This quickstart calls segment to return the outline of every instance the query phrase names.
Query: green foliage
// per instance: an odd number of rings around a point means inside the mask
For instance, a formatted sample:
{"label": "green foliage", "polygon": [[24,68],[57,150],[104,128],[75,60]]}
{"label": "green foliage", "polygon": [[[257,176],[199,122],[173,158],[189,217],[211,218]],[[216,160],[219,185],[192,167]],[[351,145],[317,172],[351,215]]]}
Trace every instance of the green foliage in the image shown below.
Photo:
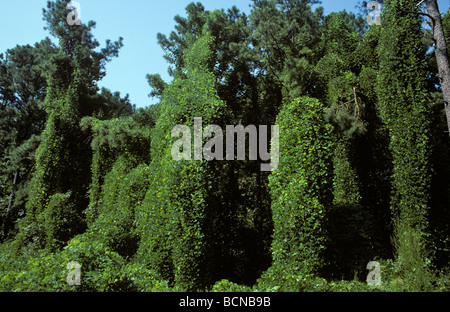
{"label": "green foliage", "polygon": [[[267,292],[306,292],[310,284],[314,279],[313,275],[308,273],[302,274],[298,272],[294,272],[290,270],[281,270],[275,266],[271,266],[266,272],[264,272],[257,282],[256,289],[260,291]],[[320,285],[326,281],[318,278],[315,285]]]}
{"label": "green foliage", "polygon": [[[92,179],[90,189],[90,203],[88,208],[85,212],[89,223],[92,223],[97,217],[99,213],[99,201],[101,200],[102,188],[106,175],[112,170],[113,166],[118,158],[124,156],[122,163],[118,162],[122,171],[131,169],[141,163],[150,163],[150,127],[146,125],[138,125],[132,117],[128,117],[116,118],[108,120],[100,120],[90,117],[84,117],[81,122],[81,128],[92,135],[91,147],[93,151],[92,166],[91,164]],[[114,189],[108,189],[104,194],[110,194],[119,195],[121,181],[116,175],[112,182],[118,184]]]}
{"label": "green foliage", "polygon": [[323,255],[327,238],[327,230],[324,226],[326,216],[331,204],[331,164],[330,153],[332,149],[331,136],[331,126],[323,122],[324,110],[323,105],[315,99],[305,97],[294,101],[283,108],[277,119],[277,123],[280,127],[280,163],[278,169],[272,173],[269,179],[272,198],[272,207],[274,223],[274,230],[272,250],[275,268],[284,274],[295,275],[301,272],[305,274],[318,273],[325,265]]}
{"label": "green foliage", "polygon": [[48,204],[42,216],[44,228],[46,236],[45,240],[48,247],[53,247],[52,245],[60,246],[64,244],[78,233],[82,231],[79,227],[83,225],[83,220],[76,212],[75,204],[71,200],[71,191],[65,194],[56,193],[49,198]]}
{"label": "green foliage", "polygon": [[282,1],[270,0],[268,1],[254,1],[250,18],[252,23],[255,48],[259,51],[259,59],[264,69],[276,77],[278,82],[285,87],[285,93],[293,99],[305,94],[321,94],[314,87],[316,80],[314,73],[314,65],[317,55],[313,52],[320,39],[319,27],[324,10],[321,6],[313,13],[310,6],[319,2],[315,0],[304,1],[294,0]]}
{"label": "green foliage", "polygon": [[[48,38],[33,45],[17,46],[13,49],[8,50],[4,56],[0,58],[0,156],[0,196],[2,221],[0,221],[4,229],[2,237],[16,233],[15,222],[25,209],[24,200],[29,192],[26,186],[29,180],[34,163],[33,155],[38,145],[38,138],[44,127],[46,115],[41,105],[46,95],[47,80],[43,77],[44,69],[43,64],[58,51]],[[9,207],[9,212],[2,211],[5,207]]]}
{"label": "green foliage", "polygon": [[[0,55],[0,173],[0,291],[120,292],[124,291],[305,292],[449,291],[449,256],[450,149],[435,59],[428,50],[432,43],[429,30],[423,31],[420,16],[403,12],[417,10],[417,0],[379,0],[385,4],[381,27],[365,25],[366,1],[359,1],[360,16],[344,11],[324,16],[324,8],[311,9],[317,0],[254,0],[249,17],[236,8],[208,11],[200,2],[187,5],[185,17],[175,16],[175,30],[168,36],[157,34],[174,81],[166,83],[158,73],[146,77],[157,104],[136,110],[127,96],[96,86],[105,75],[106,65],[122,48],[122,38],[101,48],[92,33],[95,21],[72,28],[66,24],[67,0],[49,1],[43,15],[49,32],[60,42],[55,46],[48,38],[32,46],[18,46]],[[189,128],[193,150],[194,119],[200,117],[205,125],[280,125],[279,164],[275,172],[260,172],[259,161],[174,160],[172,129],[180,124]],[[381,286],[366,285],[368,261],[381,263]],[[68,285],[68,264],[76,260],[81,266],[81,285]],[[442,19],[448,40],[449,13]]]}
{"label": "green foliage", "polygon": [[[0,291],[27,292],[108,292],[141,291],[171,291],[166,282],[153,278],[154,274],[137,263],[125,263],[124,259],[101,243],[93,241],[86,241],[79,237],[74,237],[63,250],[55,253],[50,253],[46,251],[26,255],[16,260],[9,244],[2,245],[0,277],[1,284]],[[67,278],[72,269],[67,267],[69,262],[77,261],[80,265],[80,285],[68,285]]]}
{"label": "green foliage", "polygon": [[[126,264],[125,259],[113,251],[98,240],[90,240],[85,236],[77,236],[68,243],[64,250],[54,253],[42,252],[33,255],[21,262],[8,263],[6,259],[2,259],[2,291],[48,291],[103,292],[144,291],[171,291],[164,281],[155,278],[152,272],[144,268],[139,264]],[[67,269],[68,262],[77,261],[81,266],[81,278],[80,285],[68,285],[67,276],[72,271]]]}
{"label": "green foliage", "polygon": [[[106,40],[106,46],[98,51],[100,44],[94,37],[92,32],[96,24],[94,21],[89,21],[87,24],[83,23],[77,27],[72,27],[66,22],[67,12],[67,1],[63,0],[47,1],[47,8],[43,10],[43,17],[46,24],[45,29],[49,30],[50,34],[58,39],[60,51],[73,69],[78,66],[80,74],[81,87],[85,93],[95,92],[97,88],[95,82],[100,80],[106,75],[105,66],[113,57],[117,57],[120,49],[123,45],[122,38],[117,41]],[[55,61],[47,64],[48,68],[47,72],[49,76],[60,75],[62,73],[55,63]],[[66,74],[71,72],[70,69]]]}
{"label": "green foliage", "polygon": [[130,102],[128,94],[123,98],[120,96],[120,92],[115,92],[113,93],[109,90],[105,88],[102,88],[100,93],[96,93],[93,95],[83,95],[80,99],[80,116],[94,116],[99,119],[104,120],[122,117],[132,115],[135,111],[135,107]]}
{"label": "green foliage", "polygon": [[250,292],[252,288],[245,286],[244,286],[231,282],[227,280],[223,280],[216,282],[213,286],[210,292]]}
{"label": "green foliage", "polygon": [[16,263],[13,266],[9,268],[9,273],[3,275],[2,277],[3,291],[26,292],[43,292],[64,291],[68,291],[67,283],[65,279],[68,273],[65,274],[64,262],[60,254],[53,254],[43,251],[41,251],[33,256]]}
{"label": "green foliage", "polygon": [[100,214],[90,227],[86,233],[86,237],[91,240],[101,242],[125,258],[129,258],[133,256],[138,247],[139,237],[136,232],[135,215],[135,209],[143,200],[149,185],[149,178],[150,174],[148,166],[143,164],[131,169],[133,165],[121,156],[114,165],[112,170],[106,175],[104,183],[102,187],[103,192],[100,200],[99,207]]}
{"label": "green foliage", "polygon": [[430,130],[431,124],[430,112],[426,104],[426,89],[424,55],[424,49],[420,41],[421,36],[420,21],[415,14],[401,14],[401,10],[416,11],[416,5],[414,1],[388,1],[382,25],[379,50],[380,60],[380,69],[377,81],[377,87],[380,115],[389,130],[390,140],[389,145],[393,160],[392,189],[391,207],[395,229],[394,243],[397,261],[402,265],[403,274],[401,278],[405,283],[407,288],[424,290],[429,288],[430,275],[428,274],[429,256],[424,252],[429,247],[426,236],[429,232],[430,186],[433,170],[431,166]]}
{"label": "green foliage", "polygon": [[[108,248],[100,242],[96,241],[83,241],[81,238],[75,237],[67,245],[62,252],[63,264],[67,266],[68,262],[76,261],[81,265],[82,279],[80,286],[74,285],[74,291],[95,291],[99,292],[108,291],[128,291],[132,290],[132,282],[126,275],[122,268],[125,263],[124,259],[119,255]],[[62,276],[68,276],[66,274]]]}
{"label": "green foliage", "polygon": [[[26,209],[26,217],[21,220],[19,238],[23,245],[33,241],[39,246],[53,246],[56,240],[58,244],[67,242],[69,238],[60,233],[79,234],[85,229],[85,223],[81,216],[81,212],[86,208],[87,203],[85,195],[88,184],[88,166],[91,156],[91,152],[82,141],[86,140],[80,128],[80,119],[83,112],[84,99],[95,93],[96,87],[94,83],[104,76],[103,69],[107,61],[117,54],[122,42],[111,43],[107,41],[107,47],[100,52],[93,51],[100,45],[93,38],[91,31],[94,24],[90,23],[86,26],[71,28],[64,22],[67,15],[65,1],[48,2],[48,11],[44,10],[44,17],[51,33],[60,39],[60,49],[58,54],[52,55],[44,65],[44,75],[47,79],[47,88],[46,97],[43,105],[48,115],[47,121],[41,137],[41,142],[36,152],[36,161],[33,178],[30,184],[31,189]],[[48,207],[52,196],[56,194],[65,194],[71,192],[70,204],[64,199],[64,207],[60,208]],[[50,216],[58,216],[65,220],[72,220],[72,222],[58,221]],[[69,225],[70,229],[62,230],[62,227]],[[44,233],[45,229],[51,229],[49,233]],[[55,204],[62,199],[55,199]],[[62,235],[54,237],[57,232]],[[26,230],[32,228],[31,232]]]}
{"label": "green foliage", "polygon": [[[62,226],[62,224],[49,225],[49,222],[58,222],[57,219],[49,219],[48,216],[57,212],[47,212],[46,210],[52,196],[58,193],[65,193],[71,190],[75,206],[68,205],[73,209],[79,209],[83,195],[82,192],[84,176],[78,174],[83,170],[79,167],[82,157],[83,148],[79,145],[81,136],[77,116],[77,98],[73,96],[77,87],[76,77],[74,82],[70,85],[68,90],[56,98],[54,91],[48,91],[46,102],[55,105],[51,111],[45,129],[42,134],[42,140],[36,152],[36,163],[35,172],[31,184],[32,188],[27,206],[27,214],[26,219],[22,220],[22,228],[26,227],[32,223],[46,224],[46,228],[50,228]],[[57,213],[62,218],[73,219],[72,213],[80,215],[81,210],[68,211],[69,207],[65,207]],[[54,241],[47,241],[52,236],[43,237],[44,233],[34,233],[39,239],[39,244],[52,245]],[[22,235],[25,244],[31,237]],[[55,240],[65,242],[62,237],[54,237]],[[75,228],[84,228],[78,225],[68,232],[76,231]],[[55,88],[54,84],[50,82],[49,88]],[[64,211],[69,214],[61,215]]]}
{"label": "green foliage", "polygon": [[[195,42],[185,59],[187,70],[187,79],[177,78],[166,88],[162,98],[163,109],[152,135],[152,157],[150,187],[139,213],[143,217],[138,219],[143,237],[140,248],[146,254],[150,268],[169,281],[174,281],[177,286],[185,290],[201,289],[212,284],[212,250],[213,228],[220,206],[213,206],[212,194],[207,192],[215,187],[212,182],[221,166],[219,162],[195,161],[175,161],[171,155],[172,140],[170,136],[173,127],[180,124],[188,125],[192,130],[194,117],[202,117],[205,124],[215,124],[225,111],[224,105],[215,94],[213,75],[207,71],[207,64],[211,58],[210,44],[213,40],[209,35],[205,35]],[[197,60],[193,55],[200,55]]]}
{"label": "green foliage", "polygon": [[283,273],[276,270],[272,267],[263,274],[253,289],[257,291],[266,292],[362,292],[377,291],[366,284],[366,283],[358,281],[357,279],[351,280],[327,281],[326,279],[309,274],[299,274]]}
{"label": "green foliage", "polygon": [[372,53],[378,43],[378,33],[373,28],[363,36],[356,26],[357,22],[354,16],[345,12],[333,13],[325,18],[321,44],[324,54],[317,64],[316,69],[326,90],[322,98],[328,104],[325,119],[333,125],[334,142],[333,163],[333,207],[328,210],[326,227],[329,233],[326,258],[331,260],[327,272],[328,277],[351,279],[356,275],[361,278],[366,274],[365,266],[372,258],[386,253],[390,246],[385,234],[387,230],[386,223],[386,205],[381,204],[373,193],[378,192],[380,197],[389,196],[380,185],[385,184],[384,178],[386,167],[390,160],[373,146],[377,141],[383,144],[384,135],[375,105],[377,100],[374,85],[377,74],[377,56]]}
{"label": "green foliage", "polygon": [[333,184],[333,206],[328,210],[326,228],[328,229],[329,239],[327,246],[327,258],[331,260],[329,268],[329,275],[339,278],[351,279],[354,275],[363,276],[367,273],[364,266],[371,260],[371,256],[376,256],[371,249],[373,248],[371,223],[373,222],[373,217],[370,212],[363,208],[358,175],[354,167],[349,161],[353,158],[349,155],[352,149],[347,139],[341,139],[336,145],[333,160],[334,173]]}
{"label": "green foliage", "polygon": [[378,77],[378,85],[379,107],[381,116],[389,130],[390,138],[390,148],[393,159],[393,179],[392,184],[393,192],[391,208],[395,216],[399,214],[401,222],[406,222],[419,230],[425,230],[427,226],[426,218],[429,209],[430,191],[429,187],[431,178],[429,136],[430,123],[429,112],[426,107],[425,99],[426,97],[424,63],[423,58],[424,50],[420,42],[421,33],[419,20],[415,14],[400,14],[400,10],[416,10],[415,1],[389,1],[384,16],[379,50],[380,60],[380,69]]}
{"label": "green foliage", "polygon": [[424,233],[408,226],[398,220],[397,219],[394,225],[393,242],[395,250],[396,262],[395,262],[398,279],[402,281],[402,287],[404,291],[430,291],[434,288],[435,276],[431,269],[431,263],[432,257],[425,242],[429,240],[424,237]]}
{"label": "green foliage", "polygon": [[151,94],[150,92],[149,96],[154,97],[161,97],[167,85],[163,80],[159,74],[155,74],[153,75],[147,75],[147,79],[149,84],[152,89]]}
{"label": "green foliage", "polygon": [[129,280],[131,280],[133,284],[132,289],[133,291],[150,292],[168,292],[177,291],[177,289],[169,286],[168,281],[160,279],[155,272],[147,269],[142,263],[136,262],[132,262],[125,265],[122,270]]}

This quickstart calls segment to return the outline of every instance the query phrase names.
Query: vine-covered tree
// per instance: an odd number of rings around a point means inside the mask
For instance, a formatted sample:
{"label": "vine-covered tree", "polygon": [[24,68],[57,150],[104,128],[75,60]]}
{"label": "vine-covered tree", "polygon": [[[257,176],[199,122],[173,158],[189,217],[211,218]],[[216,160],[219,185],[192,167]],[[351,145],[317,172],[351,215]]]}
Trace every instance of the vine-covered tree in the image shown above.
{"label": "vine-covered tree", "polygon": [[44,127],[46,115],[42,105],[46,93],[47,83],[42,74],[44,70],[42,66],[51,56],[57,53],[56,48],[48,38],[32,46],[18,46],[7,51],[0,63],[1,73],[0,96],[2,105],[0,115],[1,150],[0,154],[1,162],[1,176],[3,181],[0,201],[7,200],[6,210],[1,224],[3,229],[2,239],[6,238],[10,229],[13,229],[13,223],[24,210],[24,201],[27,195],[26,183],[29,181],[31,169],[34,164],[33,154],[39,142],[39,136]]}
{"label": "vine-covered tree", "polygon": [[47,88],[46,97],[43,105],[48,116],[45,127],[42,133],[41,142],[36,152],[36,164],[30,186],[31,190],[26,209],[26,216],[22,221],[19,235],[21,244],[34,243],[39,247],[53,248],[61,246],[71,238],[85,229],[85,222],[80,213],[87,207],[86,197],[89,175],[90,150],[83,143],[84,138],[79,123],[88,106],[89,100],[98,91],[95,82],[104,77],[104,66],[111,57],[117,55],[122,44],[120,40],[114,43],[107,42],[107,46],[100,53],[94,51],[99,45],[92,35],[91,30],[96,24],[92,22],[75,28],[68,25],[65,18],[67,14],[66,1],[48,2],[48,9],[44,11],[44,18],[50,33],[59,39],[59,52],[47,61],[44,74],[47,80]]}
{"label": "vine-covered tree", "polygon": [[[55,44],[48,38],[33,45],[16,46],[0,56],[0,291],[327,291],[448,291],[450,178],[450,142],[447,135],[445,59],[450,31],[449,12],[441,19],[435,1],[383,0],[381,25],[367,23],[368,1],[358,1],[357,13],[344,11],[327,14],[317,0],[252,0],[249,16],[236,8],[208,10],[200,3],[187,4],[184,16],[176,15],[174,29],[169,35],[157,34],[157,39],[166,56],[172,81],[167,83],[158,72],[146,76],[155,105],[136,109],[129,97],[96,85],[106,75],[106,64],[119,54],[123,39],[101,46],[93,36],[94,22],[70,26],[67,22],[67,0],[49,1],[43,15],[47,30],[57,39]],[[247,133],[245,159],[220,156],[227,149],[227,125],[257,126],[258,151],[263,153],[263,124],[269,129],[271,153],[280,159],[274,172],[261,172],[261,161],[251,160]],[[374,260],[381,266],[382,285],[367,285],[369,266]],[[82,285],[68,285],[73,261],[81,264]],[[431,30],[423,22],[432,16]]]}
{"label": "vine-covered tree", "polygon": [[[393,218],[400,229],[397,239],[400,245],[405,244],[423,244],[419,242],[426,239],[426,234],[429,230],[430,186],[432,171],[430,160],[430,112],[427,101],[425,62],[425,51],[421,41],[422,36],[421,21],[417,15],[411,14],[402,14],[403,11],[418,11],[416,1],[402,1],[392,0],[386,2],[386,10],[383,16],[379,53],[380,57],[380,68],[378,76],[378,86],[379,106],[381,117],[389,130],[390,140],[389,147],[392,154],[393,163],[391,208]],[[405,266],[404,270],[410,270],[415,266],[421,267],[426,263],[426,259],[422,259],[418,264],[410,263],[411,259],[408,254],[398,253],[399,261]],[[407,250],[406,246],[400,246],[400,250]]]}

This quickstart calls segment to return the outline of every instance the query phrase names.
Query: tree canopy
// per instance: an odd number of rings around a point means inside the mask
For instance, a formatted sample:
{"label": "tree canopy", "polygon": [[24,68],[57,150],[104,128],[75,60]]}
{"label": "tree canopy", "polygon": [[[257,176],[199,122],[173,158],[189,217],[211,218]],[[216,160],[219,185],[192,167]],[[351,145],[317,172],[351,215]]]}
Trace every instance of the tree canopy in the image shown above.
{"label": "tree canopy", "polygon": [[[442,64],[434,54],[436,34],[424,23],[426,15],[414,0],[384,0],[381,25],[367,25],[367,1],[358,1],[358,12],[333,12],[327,15],[317,0],[253,0],[249,16],[235,7],[208,11],[200,2],[187,4],[184,16],[174,16],[175,28],[170,34],[159,33],[156,39],[164,52],[172,82],[165,82],[160,73],[148,73],[149,93],[158,103],[138,110],[127,95],[97,86],[106,74],[106,64],[118,56],[124,40],[106,41],[103,48],[93,35],[95,22],[67,25],[67,0],[49,1],[42,13],[49,33],[57,43],[47,38],[32,45],[19,45],[0,54],[0,291],[296,291],[449,291],[450,251],[450,151],[442,83]],[[369,266],[375,262],[381,268],[382,284],[371,285]],[[273,171],[261,171],[261,161],[268,161],[267,155],[276,156],[279,161]],[[443,39],[449,46],[450,21],[448,11],[442,18]],[[70,283],[74,263],[81,265],[81,283]],[[226,146],[245,151],[239,157],[235,153],[217,157]],[[257,148],[261,159],[251,158]]]}

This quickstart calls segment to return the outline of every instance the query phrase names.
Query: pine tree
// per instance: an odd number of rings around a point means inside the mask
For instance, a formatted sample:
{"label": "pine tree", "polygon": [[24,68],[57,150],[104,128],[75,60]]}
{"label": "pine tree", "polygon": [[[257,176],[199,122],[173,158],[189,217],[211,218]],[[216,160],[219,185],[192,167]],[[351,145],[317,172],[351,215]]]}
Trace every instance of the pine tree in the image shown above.
{"label": "pine tree", "polygon": [[250,19],[253,27],[252,43],[259,55],[259,59],[263,66],[263,70],[276,78],[276,82],[284,87],[285,94],[290,96],[289,101],[306,94],[314,96],[321,94],[321,90],[317,90],[315,86],[316,82],[312,64],[318,61],[313,51],[320,40],[320,24],[324,9],[320,7],[313,13],[311,6],[320,2],[315,0],[300,1],[296,0],[281,1],[275,0],[254,0],[253,9]]}

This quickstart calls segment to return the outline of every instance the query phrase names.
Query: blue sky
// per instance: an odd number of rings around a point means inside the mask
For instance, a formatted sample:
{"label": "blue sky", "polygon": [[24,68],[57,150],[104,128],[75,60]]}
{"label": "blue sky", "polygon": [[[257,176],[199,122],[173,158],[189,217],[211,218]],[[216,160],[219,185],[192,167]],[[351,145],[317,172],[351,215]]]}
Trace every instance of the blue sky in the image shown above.
{"label": "blue sky", "polygon": [[[169,34],[174,28],[174,16],[178,14],[183,16],[185,7],[193,0],[78,0],[81,6],[81,18],[84,23],[93,19],[97,24],[94,35],[103,46],[106,39],[117,40],[121,35],[124,39],[124,46],[121,50],[118,58],[113,59],[107,66],[107,76],[98,84],[114,91],[119,91],[123,96],[128,93],[132,103],[141,108],[152,104],[157,100],[147,97],[150,90],[146,78],[147,74],[160,73],[164,80],[169,80],[167,69],[168,65],[163,58],[163,53],[157,42],[156,36],[158,32]],[[0,53],[18,45],[33,44],[50,35],[43,28],[45,24],[42,18],[42,9],[46,6],[47,0],[0,0]],[[194,0],[202,3],[207,10],[226,8],[236,5],[241,11],[249,13],[251,0]],[[321,0],[326,14],[343,10],[354,11],[358,0]],[[441,12],[447,11],[449,4],[449,0],[438,0]]]}

